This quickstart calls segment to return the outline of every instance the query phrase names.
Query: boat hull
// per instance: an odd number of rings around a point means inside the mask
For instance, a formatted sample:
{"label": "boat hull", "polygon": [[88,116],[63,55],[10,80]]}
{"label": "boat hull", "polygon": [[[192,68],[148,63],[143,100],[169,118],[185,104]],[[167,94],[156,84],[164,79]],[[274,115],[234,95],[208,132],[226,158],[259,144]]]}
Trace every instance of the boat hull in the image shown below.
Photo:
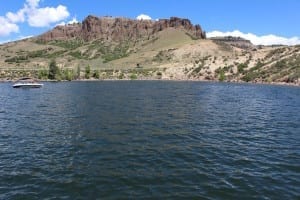
{"label": "boat hull", "polygon": [[21,83],[17,83],[15,84],[11,87],[16,88],[39,88],[43,86],[44,85],[40,83],[26,84]]}

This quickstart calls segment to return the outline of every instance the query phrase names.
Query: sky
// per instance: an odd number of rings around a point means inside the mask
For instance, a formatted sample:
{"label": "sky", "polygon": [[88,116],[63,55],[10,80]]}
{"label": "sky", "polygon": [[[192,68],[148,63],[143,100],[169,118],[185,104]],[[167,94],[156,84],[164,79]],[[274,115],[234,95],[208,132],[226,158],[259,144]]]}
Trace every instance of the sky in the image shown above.
{"label": "sky", "polygon": [[88,1],[76,0],[0,0],[1,4],[0,9],[0,43],[8,42],[38,35],[50,30],[58,25],[62,25],[76,22],[80,22],[89,15],[102,16],[123,17],[135,19],[148,19],[155,20],[163,18],[169,18],[173,16],[190,19],[193,24],[200,24],[202,28],[207,33],[207,37],[224,36],[239,36],[251,40],[252,43],[265,45],[278,44],[293,45],[300,44],[300,0],[191,0],[184,0],[180,1],[170,0],[86,0]]}

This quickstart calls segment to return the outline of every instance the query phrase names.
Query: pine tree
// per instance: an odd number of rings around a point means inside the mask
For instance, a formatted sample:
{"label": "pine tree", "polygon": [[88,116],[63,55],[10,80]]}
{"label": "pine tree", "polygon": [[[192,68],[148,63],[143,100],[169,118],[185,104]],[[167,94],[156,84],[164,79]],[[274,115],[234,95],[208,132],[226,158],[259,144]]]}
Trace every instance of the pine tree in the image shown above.
{"label": "pine tree", "polygon": [[88,65],[85,69],[85,78],[88,79],[90,78],[90,71],[91,73],[90,65]]}
{"label": "pine tree", "polygon": [[56,79],[59,73],[59,69],[57,65],[55,60],[51,60],[50,64],[49,65],[49,69],[48,78],[54,80],[52,79]]}

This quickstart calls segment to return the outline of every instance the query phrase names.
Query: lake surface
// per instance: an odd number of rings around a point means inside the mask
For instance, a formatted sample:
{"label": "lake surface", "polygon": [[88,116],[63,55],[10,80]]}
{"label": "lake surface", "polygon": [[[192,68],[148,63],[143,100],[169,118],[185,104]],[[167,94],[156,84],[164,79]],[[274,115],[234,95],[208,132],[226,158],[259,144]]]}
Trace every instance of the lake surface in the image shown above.
{"label": "lake surface", "polygon": [[148,81],[103,81],[101,82],[74,82],[46,83],[42,89],[13,89],[10,83],[0,83],[0,199],[183,199],[300,199],[300,87],[242,84],[189,82]]}

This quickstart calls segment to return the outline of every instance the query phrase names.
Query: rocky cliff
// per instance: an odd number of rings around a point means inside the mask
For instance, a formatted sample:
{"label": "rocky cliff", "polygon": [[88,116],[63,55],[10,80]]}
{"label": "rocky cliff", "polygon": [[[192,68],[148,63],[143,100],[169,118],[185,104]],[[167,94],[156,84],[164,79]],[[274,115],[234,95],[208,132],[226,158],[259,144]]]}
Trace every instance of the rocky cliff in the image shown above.
{"label": "rocky cliff", "polygon": [[215,37],[209,38],[212,40],[216,42],[223,42],[239,48],[246,49],[251,49],[255,47],[250,41],[240,37],[227,36],[225,37]]}
{"label": "rocky cliff", "polygon": [[55,40],[82,39],[85,41],[90,41],[94,39],[102,39],[108,41],[114,41],[135,40],[141,38],[148,38],[157,33],[171,27],[177,29],[181,29],[183,30],[192,37],[196,39],[202,39],[206,37],[204,31],[202,30],[200,25],[193,25],[188,19],[184,19],[176,17],[172,17],[169,19],[161,19],[157,21],[149,20],[134,20],[126,18],[102,17],[101,18],[94,16],[90,15],[80,23],[69,25],[62,26],[58,26],[52,30],[41,35],[38,39],[45,42]]}

